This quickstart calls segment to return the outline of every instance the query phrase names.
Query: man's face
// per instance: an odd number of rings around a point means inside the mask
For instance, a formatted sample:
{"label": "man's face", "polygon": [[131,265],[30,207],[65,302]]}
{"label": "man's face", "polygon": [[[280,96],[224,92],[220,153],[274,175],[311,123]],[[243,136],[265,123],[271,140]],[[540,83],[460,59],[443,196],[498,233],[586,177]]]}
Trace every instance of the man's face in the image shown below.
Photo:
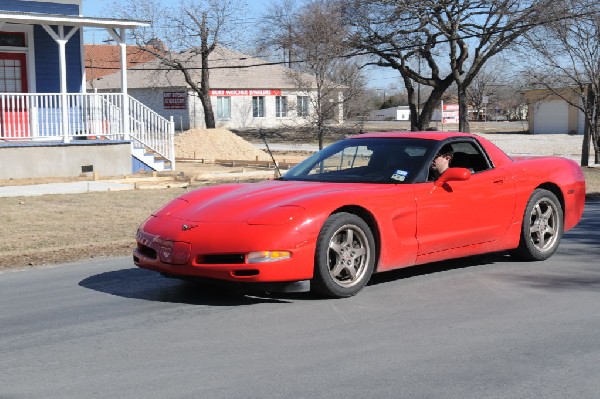
{"label": "man's face", "polygon": [[449,166],[450,156],[448,155],[437,155],[433,161],[431,165],[431,169],[435,170],[440,174],[444,172],[448,167]]}

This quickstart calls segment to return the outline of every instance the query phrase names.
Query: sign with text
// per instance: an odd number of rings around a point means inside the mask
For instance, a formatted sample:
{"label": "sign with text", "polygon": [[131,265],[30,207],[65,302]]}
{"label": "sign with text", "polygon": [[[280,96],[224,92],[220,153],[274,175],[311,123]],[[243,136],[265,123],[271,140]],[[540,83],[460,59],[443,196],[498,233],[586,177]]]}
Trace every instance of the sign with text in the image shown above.
{"label": "sign with text", "polygon": [[281,90],[277,89],[212,89],[208,92],[210,96],[281,96]]}
{"label": "sign with text", "polygon": [[163,101],[164,109],[187,109],[187,92],[163,92]]}
{"label": "sign with text", "polygon": [[442,113],[443,111],[442,122],[443,124],[452,123],[459,123],[459,105],[457,104],[443,104],[443,106]]}

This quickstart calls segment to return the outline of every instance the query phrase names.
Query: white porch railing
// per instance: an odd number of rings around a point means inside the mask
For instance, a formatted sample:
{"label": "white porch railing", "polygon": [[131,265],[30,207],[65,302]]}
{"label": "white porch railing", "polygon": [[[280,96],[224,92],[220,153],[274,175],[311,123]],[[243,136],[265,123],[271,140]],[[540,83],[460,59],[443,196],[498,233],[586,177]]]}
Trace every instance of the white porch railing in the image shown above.
{"label": "white porch railing", "polygon": [[130,134],[135,148],[148,148],[167,160],[171,163],[171,169],[175,170],[174,124],[172,116],[169,121],[137,100],[129,96],[130,129]]}
{"label": "white porch railing", "polygon": [[[175,168],[174,139],[174,124],[130,96],[127,97],[129,108],[129,137],[125,133],[122,111],[124,94],[116,93],[87,93],[67,94],[65,101],[60,94],[22,94],[0,93],[0,140],[11,141],[21,141],[58,140],[65,142],[87,139],[106,140],[131,140],[133,148],[148,149],[171,163],[171,169]],[[62,101],[66,102],[67,120],[63,120]]]}

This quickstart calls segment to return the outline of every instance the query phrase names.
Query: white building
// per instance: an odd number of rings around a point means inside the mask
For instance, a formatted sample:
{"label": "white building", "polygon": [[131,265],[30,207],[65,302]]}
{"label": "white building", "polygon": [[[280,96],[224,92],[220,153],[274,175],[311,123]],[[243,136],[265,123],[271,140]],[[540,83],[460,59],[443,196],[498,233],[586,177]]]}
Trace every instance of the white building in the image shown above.
{"label": "white building", "polygon": [[581,96],[573,89],[565,89],[552,91],[543,89],[529,90],[524,93],[528,104],[528,120],[530,133],[535,134],[583,134],[585,123],[585,117],[582,111],[565,100],[567,97],[573,105],[581,102]]}
{"label": "white building", "polygon": [[410,120],[410,110],[408,106],[397,106],[384,109],[370,111],[369,116],[369,120],[389,120],[406,121]]}
{"label": "white building", "polygon": [[[278,65],[268,65],[265,61],[218,46],[209,56],[210,79],[210,96],[217,127],[235,129],[258,128],[274,128],[284,126],[298,126],[308,124],[313,113],[316,96],[315,81],[310,75],[294,73],[291,69]],[[128,89],[129,94],[148,106],[160,115],[168,118],[172,116],[177,130],[182,130],[205,126],[203,108],[199,98],[186,82],[182,71],[168,70],[156,60],[130,68],[127,73]],[[88,87],[93,87],[100,92],[112,91],[118,88],[120,83],[120,75],[116,73],[95,80]],[[196,82],[200,82],[199,56],[191,53],[178,54],[179,59],[189,59],[187,66]],[[342,101],[338,100],[338,116],[343,114]],[[341,90],[338,96],[341,99]]]}

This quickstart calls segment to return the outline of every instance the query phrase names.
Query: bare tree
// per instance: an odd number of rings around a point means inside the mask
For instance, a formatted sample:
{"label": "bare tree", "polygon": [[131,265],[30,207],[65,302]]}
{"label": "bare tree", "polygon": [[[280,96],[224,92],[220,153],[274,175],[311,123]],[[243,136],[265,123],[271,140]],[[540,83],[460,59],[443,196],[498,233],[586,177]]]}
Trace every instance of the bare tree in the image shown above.
{"label": "bare tree", "polygon": [[346,43],[347,30],[342,21],[342,10],[339,3],[334,0],[316,0],[307,3],[297,11],[294,23],[291,27],[292,51],[302,61],[290,72],[290,76],[299,88],[316,94],[310,97],[313,111],[311,122],[316,127],[319,148],[323,147],[326,130],[326,121],[332,117],[343,118],[341,111],[345,105],[362,91],[364,83],[361,71],[356,61],[346,58],[349,50]]}
{"label": "bare tree", "polygon": [[595,163],[600,163],[600,98],[600,28],[600,6],[596,1],[582,0],[563,0],[555,5],[568,13],[579,16],[575,19],[562,19],[530,33],[528,37],[528,53],[534,52],[531,62],[532,66],[528,71],[529,77],[534,84],[545,89],[552,95],[562,99],[580,111],[585,118],[581,165],[587,167],[591,142],[595,152]]}
{"label": "bare tree", "polygon": [[266,13],[262,18],[264,22],[260,28],[257,43],[257,47],[259,52],[276,50],[281,52],[281,59],[286,63],[289,68],[294,68],[295,64],[295,59],[293,37],[293,32],[295,28],[297,16],[299,12],[299,6],[296,0],[284,0],[280,2],[278,1],[270,4]]}
{"label": "bare tree", "polygon": [[[151,27],[133,30],[133,38],[141,50],[149,52],[161,61],[162,65],[182,73],[186,82],[198,95],[203,107],[206,128],[215,128],[215,118],[209,95],[210,87],[210,75],[209,56],[219,44],[231,38],[236,26],[236,19],[243,6],[236,0],[191,0],[180,2],[176,8],[167,7],[164,1],[156,0],[128,0],[126,3],[118,2],[114,4],[115,10],[123,17],[151,21]],[[172,51],[165,52],[155,46],[146,46],[150,42],[161,42]],[[193,70],[200,69],[199,77]]]}
{"label": "bare tree", "polygon": [[468,106],[473,112],[473,116],[470,120],[493,120],[500,115],[510,120],[519,120],[523,119],[526,103],[523,92],[523,76],[516,70],[511,58],[505,55],[498,55],[499,58],[495,58],[487,63],[472,81],[466,93]]}
{"label": "bare tree", "polygon": [[[510,46],[535,26],[557,18],[559,12],[554,8],[547,8],[552,3],[545,0],[533,0],[529,1],[511,0],[496,0],[487,2],[466,0],[454,0],[441,12],[436,12],[433,19],[433,23],[440,31],[444,32],[444,36],[448,41],[450,49],[450,63],[458,91],[459,109],[459,130],[470,132],[468,116],[468,96],[467,91],[486,63],[495,56]],[[469,53],[464,62],[452,55],[457,52],[454,47]]]}
{"label": "bare tree", "polygon": [[499,81],[498,71],[493,69],[488,70],[482,70],[473,80],[466,92],[466,99],[468,104],[474,111],[475,116],[473,117],[477,120],[487,120],[487,115],[488,105],[497,101],[497,89]]}
{"label": "bare tree", "polygon": [[508,120],[515,121],[522,121],[526,119],[527,115],[527,101],[524,95],[523,90],[524,84],[517,81],[515,82],[507,83],[497,88],[494,96],[490,97],[490,104],[489,108],[501,109]]}
{"label": "bare tree", "polygon": [[[448,72],[441,71],[436,60],[441,33],[428,30],[425,15],[417,16],[408,1],[358,0],[348,0],[345,14],[348,25],[353,26],[354,30],[351,42],[356,49],[378,57],[375,65],[393,68],[399,72],[406,87],[411,116],[411,130],[425,130],[428,126],[435,110],[438,106],[444,93],[453,82],[453,76]],[[431,92],[422,105],[418,98],[420,84],[431,88]]]}
{"label": "bare tree", "polygon": [[[409,96],[411,111],[411,129],[422,130],[427,128],[434,110],[438,105],[444,92],[455,82],[457,89],[460,109],[459,130],[469,132],[467,90],[486,62],[509,46],[534,26],[554,17],[545,6],[550,0],[497,0],[487,1],[465,0],[423,0],[416,2],[408,0],[348,0],[351,4],[348,14],[349,21],[356,29],[354,39],[355,47],[379,57],[378,65],[397,69],[404,80]],[[416,97],[414,91],[415,84],[429,85],[432,89],[418,116]]]}
{"label": "bare tree", "polygon": [[371,109],[368,103],[365,99],[367,82],[363,72],[355,60],[343,59],[343,62],[338,65],[331,78],[332,81],[337,82],[336,85],[343,84],[343,90],[343,120],[345,121],[358,119],[362,117]]}

